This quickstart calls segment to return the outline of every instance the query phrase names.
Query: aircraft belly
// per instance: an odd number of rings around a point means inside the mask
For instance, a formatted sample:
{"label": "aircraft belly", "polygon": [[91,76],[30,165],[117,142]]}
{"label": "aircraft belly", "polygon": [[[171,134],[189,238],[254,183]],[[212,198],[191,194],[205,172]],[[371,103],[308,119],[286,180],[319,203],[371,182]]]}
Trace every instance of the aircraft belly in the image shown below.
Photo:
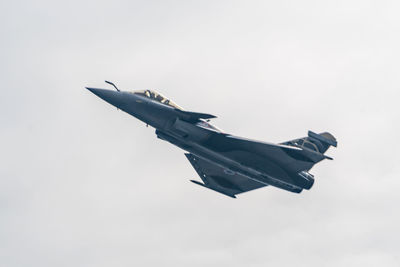
{"label": "aircraft belly", "polygon": [[227,171],[237,173],[248,178],[257,182],[278,187],[289,191],[298,193],[301,192],[301,188],[296,185],[295,181],[288,176],[281,168],[272,163],[268,164],[269,169],[267,168],[262,171],[250,166],[237,161],[232,157],[210,150],[197,144],[192,144],[188,146],[191,148],[188,151],[209,162],[215,164],[225,167]]}
{"label": "aircraft belly", "polygon": [[[267,185],[271,185],[279,188],[298,193],[301,192],[301,188],[297,186],[295,181],[279,166],[273,162],[269,161],[261,156],[244,151],[218,152],[190,140],[190,138],[180,136],[176,131],[167,134],[157,130],[156,133],[159,138],[167,141],[195,155],[204,160],[226,169],[226,171],[236,173],[246,177],[251,180]],[[238,152],[241,156],[237,156]]]}
{"label": "aircraft belly", "polygon": [[224,156],[233,160],[240,163],[241,165],[249,167],[269,176],[278,177],[286,182],[293,183],[293,181],[290,177],[280,166],[269,160],[256,154],[244,151],[231,151],[222,153]]}

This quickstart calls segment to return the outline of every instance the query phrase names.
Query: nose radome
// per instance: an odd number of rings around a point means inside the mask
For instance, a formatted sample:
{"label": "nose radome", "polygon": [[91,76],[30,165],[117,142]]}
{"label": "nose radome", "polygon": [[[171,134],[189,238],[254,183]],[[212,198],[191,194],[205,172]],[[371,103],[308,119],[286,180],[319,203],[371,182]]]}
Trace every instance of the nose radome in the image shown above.
{"label": "nose radome", "polygon": [[87,87],[85,88],[101,98],[104,99],[104,97],[106,97],[111,96],[114,91],[108,90],[109,89],[105,89],[93,88]]}
{"label": "nose radome", "polygon": [[103,89],[86,87],[86,89],[90,91],[94,94],[101,98],[107,102],[117,107],[121,107],[123,104],[123,97],[121,96],[121,92],[116,91],[112,90]]}

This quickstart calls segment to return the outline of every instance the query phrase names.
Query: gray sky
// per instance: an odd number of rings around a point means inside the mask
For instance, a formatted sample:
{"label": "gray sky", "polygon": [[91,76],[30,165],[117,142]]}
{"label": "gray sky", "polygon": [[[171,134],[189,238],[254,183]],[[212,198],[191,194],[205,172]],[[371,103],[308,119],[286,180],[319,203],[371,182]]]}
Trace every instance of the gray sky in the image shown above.
{"label": "gray sky", "polygon": [[[0,266],[268,266],[400,266],[400,218],[398,206],[400,197],[398,140],[400,112],[399,103],[400,22],[398,1],[345,1],[2,1],[0,23],[0,75],[1,79],[0,118]],[[188,179],[199,179],[180,149],[157,139],[153,129],[111,106],[84,89],[84,86],[106,87],[105,78],[114,81],[123,90],[154,88],[189,110],[214,114],[219,117],[213,123],[232,134],[272,142],[284,141],[306,135],[307,130],[332,132],[338,140],[339,147],[327,152],[336,160],[323,162],[311,170],[317,180],[311,190],[298,195],[269,187],[241,195],[235,200],[189,183]]]}

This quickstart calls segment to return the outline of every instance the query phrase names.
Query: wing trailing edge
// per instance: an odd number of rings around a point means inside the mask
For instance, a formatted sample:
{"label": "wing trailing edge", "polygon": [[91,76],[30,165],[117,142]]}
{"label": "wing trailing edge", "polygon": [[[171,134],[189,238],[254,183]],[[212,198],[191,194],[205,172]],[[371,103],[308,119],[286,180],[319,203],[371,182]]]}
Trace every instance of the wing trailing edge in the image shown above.
{"label": "wing trailing edge", "polygon": [[203,183],[193,180],[191,182],[233,198],[237,198],[235,195],[239,194],[256,189],[266,186],[266,184],[262,184],[258,182],[249,179],[240,175],[235,172],[228,169],[223,168],[205,160],[198,157],[190,153],[185,153],[185,155],[203,182]]}
{"label": "wing trailing edge", "polygon": [[193,183],[209,189],[222,194],[232,198],[236,198],[236,196],[234,195],[229,194],[226,192],[222,190],[219,190],[215,188],[209,187],[206,185],[200,182],[193,180],[189,180]]}

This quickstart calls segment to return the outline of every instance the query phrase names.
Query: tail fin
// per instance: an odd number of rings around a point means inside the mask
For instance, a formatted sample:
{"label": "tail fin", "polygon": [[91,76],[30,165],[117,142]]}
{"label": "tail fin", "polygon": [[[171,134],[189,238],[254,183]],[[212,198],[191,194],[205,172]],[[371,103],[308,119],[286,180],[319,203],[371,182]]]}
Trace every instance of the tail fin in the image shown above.
{"label": "tail fin", "polygon": [[306,148],[320,153],[324,154],[330,146],[334,146],[335,147],[337,146],[337,142],[334,136],[331,134],[327,132],[322,133],[318,134],[311,131],[308,131],[308,137],[306,137],[285,142],[282,144]]}

